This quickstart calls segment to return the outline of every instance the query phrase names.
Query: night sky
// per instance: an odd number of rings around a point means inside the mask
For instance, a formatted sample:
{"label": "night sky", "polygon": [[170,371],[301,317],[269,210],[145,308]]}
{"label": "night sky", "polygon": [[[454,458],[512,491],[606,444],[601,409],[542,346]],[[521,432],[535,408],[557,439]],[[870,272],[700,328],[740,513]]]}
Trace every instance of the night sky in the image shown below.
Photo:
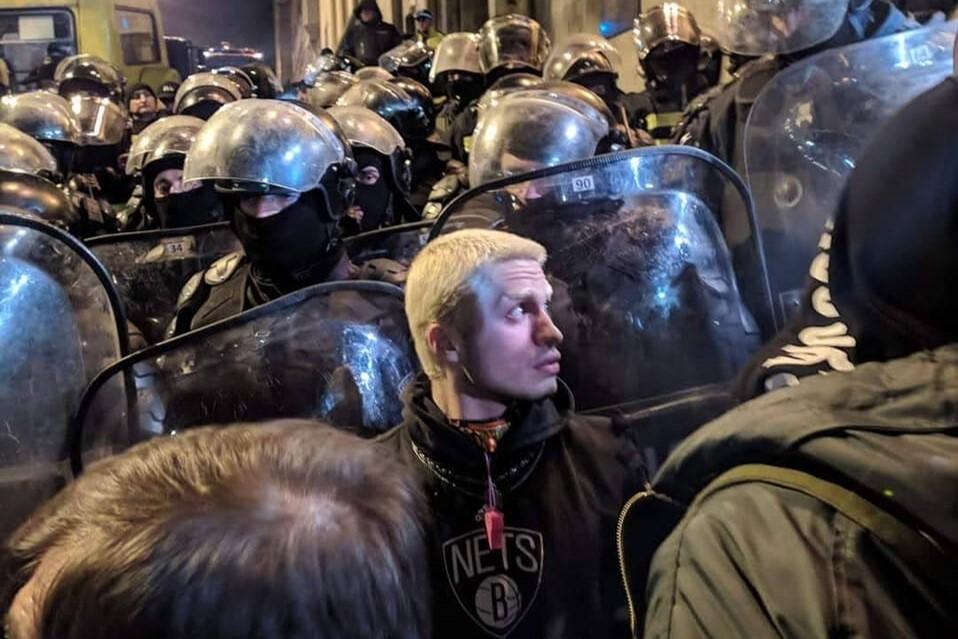
{"label": "night sky", "polygon": [[165,29],[167,35],[184,37],[201,46],[218,46],[220,41],[228,41],[234,46],[247,46],[262,50],[268,62],[272,63],[274,55],[272,0],[159,0]]}

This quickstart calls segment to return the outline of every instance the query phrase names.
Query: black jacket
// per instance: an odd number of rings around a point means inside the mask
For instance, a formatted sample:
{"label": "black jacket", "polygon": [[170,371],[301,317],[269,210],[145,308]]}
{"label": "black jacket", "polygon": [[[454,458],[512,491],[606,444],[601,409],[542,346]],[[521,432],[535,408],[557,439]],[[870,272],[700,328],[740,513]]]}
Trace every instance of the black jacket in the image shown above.
{"label": "black jacket", "polygon": [[[395,26],[383,21],[381,12],[375,0],[362,0],[355,9],[351,23],[348,27],[339,48],[338,55],[351,57],[357,59],[367,66],[377,66],[380,55],[401,44],[401,37]],[[369,23],[363,23],[359,18],[360,11],[365,8],[369,8],[376,12],[377,17]]]}
{"label": "black jacket", "polygon": [[825,231],[819,252],[810,269],[808,283],[799,311],[792,321],[753,358],[740,377],[737,395],[743,401],[782,386],[797,384],[801,379],[826,373],[847,371],[864,362],[889,360],[958,340],[958,302],[952,286],[958,275],[958,182],[954,178],[958,169],[958,149],[947,132],[958,128],[958,79],[951,77],[913,100],[877,131],[847,183],[833,221]]}
{"label": "black jacket", "polygon": [[563,387],[553,397],[521,406],[513,426],[501,440],[493,462],[505,520],[505,553],[489,552],[479,511],[484,504],[485,476],[484,456],[476,444],[450,426],[430,398],[429,381],[420,377],[407,398],[404,423],[383,437],[382,442],[419,470],[430,499],[434,518],[433,545],[434,637],[459,639],[501,637],[540,639],[625,636],[625,597],[616,568],[614,534],[617,512],[627,494],[638,485],[632,449],[607,419],[574,415],[571,394]]}
{"label": "black jacket", "polygon": [[[850,373],[816,377],[795,388],[772,393],[741,407],[699,430],[678,448],[655,479],[654,489],[680,504],[693,504],[655,554],[647,584],[639,570],[648,539],[655,537],[644,498],[629,503],[623,515],[623,546],[633,601],[640,604],[648,592],[645,639],[699,637],[896,637],[958,637],[958,581],[958,424],[958,344],[891,362],[867,364]],[[703,489],[727,470],[755,463],[801,471],[848,490],[908,528],[912,536],[906,549],[924,551],[921,561],[912,561],[870,523],[807,492],[768,481],[745,481],[702,497]]]}

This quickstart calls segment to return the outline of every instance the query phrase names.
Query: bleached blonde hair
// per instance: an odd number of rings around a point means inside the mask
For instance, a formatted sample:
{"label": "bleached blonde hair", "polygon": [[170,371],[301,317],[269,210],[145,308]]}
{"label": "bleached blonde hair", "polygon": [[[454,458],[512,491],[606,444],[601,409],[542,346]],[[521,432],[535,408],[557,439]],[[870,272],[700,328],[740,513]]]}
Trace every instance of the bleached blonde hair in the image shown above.
{"label": "bleached blonde hair", "polygon": [[430,349],[426,337],[429,327],[435,323],[450,323],[457,328],[462,328],[454,318],[462,302],[474,294],[476,281],[487,266],[512,259],[536,260],[541,266],[546,261],[546,250],[542,245],[520,236],[500,231],[475,229],[467,229],[444,235],[426,245],[413,261],[408,274],[405,289],[405,307],[417,354],[424,370],[431,379],[440,378],[444,375],[438,359]]}

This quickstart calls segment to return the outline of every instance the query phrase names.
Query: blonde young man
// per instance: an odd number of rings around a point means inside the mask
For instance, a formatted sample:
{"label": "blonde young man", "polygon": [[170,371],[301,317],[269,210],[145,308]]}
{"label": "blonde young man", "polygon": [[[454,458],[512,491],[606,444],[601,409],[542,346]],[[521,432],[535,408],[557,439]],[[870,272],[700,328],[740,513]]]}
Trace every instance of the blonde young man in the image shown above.
{"label": "blonde young man", "polygon": [[414,384],[406,400],[405,422],[382,438],[419,472],[430,497],[434,521],[432,552],[435,637],[571,638],[624,636],[627,631],[624,596],[615,564],[615,514],[629,488],[637,484],[631,447],[615,433],[609,420],[575,416],[571,394],[559,379],[561,334],[548,313],[553,290],[542,268],[547,255],[541,244],[499,231],[469,230],[448,234],[427,245],[412,264],[406,285],[406,309],[424,373]]}

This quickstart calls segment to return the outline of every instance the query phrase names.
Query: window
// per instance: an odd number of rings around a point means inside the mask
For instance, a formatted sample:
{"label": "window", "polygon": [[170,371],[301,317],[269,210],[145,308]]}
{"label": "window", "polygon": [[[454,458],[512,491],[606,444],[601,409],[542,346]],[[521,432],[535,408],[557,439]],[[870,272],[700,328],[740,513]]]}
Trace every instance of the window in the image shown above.
{"label": "window", "polygon": [[160,62],[160,52],[155,21],[153,15],[147,11],[126,7],[117,6],[115,16],[120,39],[124,63],[128,65],[139,65]]}
{"label": "window", "polygon": [[69,10],[0,10],[0,55],[8,68],[11,82],[16,90],[42,87],[44,82],[51,82],[56,62],[65,57],[76,53],[76,40],[73,16]]}

